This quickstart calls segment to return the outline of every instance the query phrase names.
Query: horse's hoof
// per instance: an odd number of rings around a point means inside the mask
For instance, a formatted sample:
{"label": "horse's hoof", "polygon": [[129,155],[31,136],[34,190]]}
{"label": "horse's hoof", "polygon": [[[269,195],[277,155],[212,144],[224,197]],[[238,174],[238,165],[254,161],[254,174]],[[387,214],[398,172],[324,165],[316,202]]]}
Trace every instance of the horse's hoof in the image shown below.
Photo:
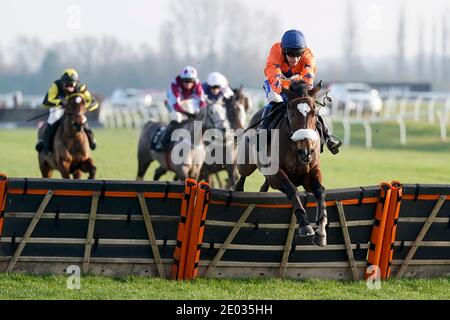
{"label": "horse's hoof", "polygon": [[312,225],[305,225],[307,226],[300,227],[298,233],[300,237],[311,237],[315,235],[315,231],[314,230],[311,226]]}
{"label": "horse's hoof", "polygon": [[327,238],[325,234],[325,236],[320,234],[317,232],[314,236],[312,240],[312,243],[317,246],[321,247],[325,247],[327,244]]}

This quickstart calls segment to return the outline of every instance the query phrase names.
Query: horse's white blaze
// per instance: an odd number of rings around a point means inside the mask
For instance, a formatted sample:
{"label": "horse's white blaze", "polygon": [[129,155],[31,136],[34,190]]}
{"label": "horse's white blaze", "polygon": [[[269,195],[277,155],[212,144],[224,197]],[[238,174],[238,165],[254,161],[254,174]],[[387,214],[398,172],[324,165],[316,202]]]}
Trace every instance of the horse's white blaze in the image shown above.
{"label": "horse's white blaze", "polygon": [[302,113],[305,118],[307,115],[311,110],[310,106],[308,104],[304,103],[300,103],[297,105],[297,109],[298,109],[300,113]]}
{"label": "horse's white blaze", "polygon": [[82,102],[82,98],[79,96],[78,95],[75,99],[75,101],[78,105],[79,104]]}
{"label": "horse's white blaze", "polygon": [[297,130],[292,136],[291,139],[295,142],[301,141],[304,140],[310,140],[314,142],[315,142],[319,141],[319,137],[318,133],[314,130],[310,129],[299,129],[301,130]]}

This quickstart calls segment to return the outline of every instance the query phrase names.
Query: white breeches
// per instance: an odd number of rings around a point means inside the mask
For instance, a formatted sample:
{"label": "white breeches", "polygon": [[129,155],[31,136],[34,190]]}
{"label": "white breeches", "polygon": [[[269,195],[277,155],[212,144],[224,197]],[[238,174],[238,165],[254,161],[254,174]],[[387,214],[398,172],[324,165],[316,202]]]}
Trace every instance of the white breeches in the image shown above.
{"label": "white breeches", "polygon": [[50,108],[49,111],[50,112],[49,115],[47,122],[48,124],[52,125],[62,118],[64,114],[64,109],[62,108]]}
{"label": "white breeches", "polygon": [[[196,113],[199,109],[198,102],[193,100],[186,100],[181,103],[181,108],[185,111],[192,114]],[[179,123],[183,121],[188,119],[187,116],[186,116],[181,113],[174,110],[173,109],[170,113],[170,119],[171,121],[175,121]]]}

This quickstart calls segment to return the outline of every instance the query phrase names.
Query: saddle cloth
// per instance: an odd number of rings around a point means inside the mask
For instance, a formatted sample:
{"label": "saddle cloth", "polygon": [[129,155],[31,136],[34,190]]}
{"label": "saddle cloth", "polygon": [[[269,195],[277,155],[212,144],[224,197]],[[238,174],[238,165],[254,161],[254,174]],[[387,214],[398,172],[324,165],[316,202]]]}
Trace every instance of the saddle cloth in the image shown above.
{"label": "saddle cloth", "polygon": [[156,147],[164,135],[164,131],[165,132],[167,128],[166,126],[161,126],[163,127],[158,128],[154,136],[153,137],[151,144],[151,149],[154,150],[156,149]]}

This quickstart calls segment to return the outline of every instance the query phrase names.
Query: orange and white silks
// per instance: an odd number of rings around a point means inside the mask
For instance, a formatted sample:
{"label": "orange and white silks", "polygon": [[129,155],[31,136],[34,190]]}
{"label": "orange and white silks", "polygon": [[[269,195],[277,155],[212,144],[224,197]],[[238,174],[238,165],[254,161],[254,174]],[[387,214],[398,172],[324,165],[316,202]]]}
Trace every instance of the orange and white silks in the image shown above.
{"label": "orange and white silks", "polygon": [[267,58],[265,69],[265,75],[273,91],[280,95],[282,87],[289,88],[291,80],[285,78],[290,78],[295,75],[299,75],[298,80],[303,80],[309,85],[313,85],[314,80],[317,70],[315,59],[312,51],[307,47],[298,64],[294,67],[290,67],[282,51],[281,42],[278,42],[273,45]]}

